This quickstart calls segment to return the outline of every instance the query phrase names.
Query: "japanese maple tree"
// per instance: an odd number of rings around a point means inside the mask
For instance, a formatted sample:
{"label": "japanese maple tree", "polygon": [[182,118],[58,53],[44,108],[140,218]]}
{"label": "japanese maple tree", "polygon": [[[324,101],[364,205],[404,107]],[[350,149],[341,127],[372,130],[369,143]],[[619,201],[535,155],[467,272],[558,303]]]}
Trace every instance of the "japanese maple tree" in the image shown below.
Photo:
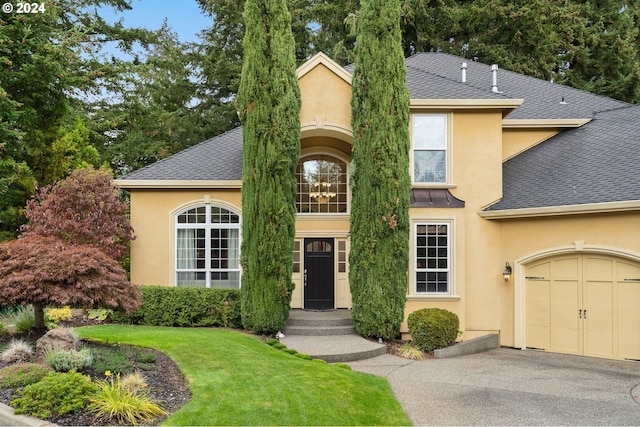
{"label": "japanese maple tree", "polygon": [[0,304],[7,306],[33,304],[35,319],[34,329],[45,329],[43,308],[47,305],[68,305],[74,307],[108,308],[130,312],[138,308],[142,301],[139,289],[130,283],[124,270],[117,261],[94,246],[69,243],[54,237],[33,234],[0,244]]}
{"label": "japanese maple tree", "polygon": [[98,169],[88,168],[73,171],[68,178],[46,187],[39,191],[36,197],[28,202],[25,214],[30,222],[25,226],[23,235],[53,236],[71,243],[95,246],[111,257],[119,260],[128,253],[130,242],[133,238],[133,230],[128,221],[127,213],[128,205],[118,198],[118,191],[113,182],[111,172],[103,168]]}

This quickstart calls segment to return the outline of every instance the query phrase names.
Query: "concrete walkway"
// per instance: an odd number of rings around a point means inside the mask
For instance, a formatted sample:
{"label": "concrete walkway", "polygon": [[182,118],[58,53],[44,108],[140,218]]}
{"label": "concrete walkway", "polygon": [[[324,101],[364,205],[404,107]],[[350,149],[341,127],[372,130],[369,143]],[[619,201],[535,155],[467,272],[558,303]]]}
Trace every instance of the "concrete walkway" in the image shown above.
{"label": "concrete walkway", "polygon": [[388,355],[350,363],[354,370],[383,376],[388,379],[397,398],[415,425],[640,425],[640,362],[607,360],[534,351],[501,348],[482,353],[451,358],[412,361]]}

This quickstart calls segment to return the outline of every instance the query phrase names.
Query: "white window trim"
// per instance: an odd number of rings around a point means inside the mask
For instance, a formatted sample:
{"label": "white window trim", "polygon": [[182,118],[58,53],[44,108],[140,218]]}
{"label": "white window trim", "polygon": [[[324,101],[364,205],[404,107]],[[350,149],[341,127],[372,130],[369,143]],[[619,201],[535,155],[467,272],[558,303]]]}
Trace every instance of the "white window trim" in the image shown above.
{"label": "white window trim", "polygon": [[[240,213],[234,208],[224,203],[214,203],[208,202],[209,198],[207,198],[204,203],[190,204],[182,207],[172,213],[172,226],[173,244],[171,256],[173,260],[172,283],[174,287],[178,287],[178,282],[177,277],[179,272],[190,271],[194,271],[191,269],[178,269],[178,259],[177,255],[178,241],[178,229],[192,229],[205,228],[205,249],[206,253],[205,262],[206,268],[198,271],[206,272],[205,277],[206,288],[211,288],[211,272],[238,272],[239,276],[239,288],[241,288],[242,269],[240,263],[240,251],[242,239],[242,219]],[[238,229],[238,268],[234,269],[221,269],[215,270],[210,267],[211,237],[211,229]],[[205,213],[206,223],[178,223],[178,218],[180,215],[198,207],[205,207]],[[210,223],[212,207],[224,209],[238,216],[238,223]]]}
{"label": "white window trim", "polygon": [[[453,169],[453,152],[452,148],[453,144],[453,114],[446,112],[421,112],[411,111],[410,132],[410,138],[411,142],[410,153],[410,171],[412,186],[416,188],[456,188],[456,185],[452,183]],[[415,151],[413,141],[413,123],[414,117],[419,115],[444,116],[446,121],[445,126],[446,145],[445,162],[445,182],[416,182],[414,172],[414,153]]]}
{"label": "white window trim", "polygon": [[[410,255],[410,271],[408,300],[433,300],[456,301],[460,299],[460,296],[456,294],[456,284],[455,280],[456,262],[456,234],[455,219],[450,217],[443,218],[425,217],[411,218]],[[417,292],[416,274],[417,270],[417,229],[418,225],[428,225],[436,224],[448,225],[448,261],[449,280],[448,287],[449,292]]]}

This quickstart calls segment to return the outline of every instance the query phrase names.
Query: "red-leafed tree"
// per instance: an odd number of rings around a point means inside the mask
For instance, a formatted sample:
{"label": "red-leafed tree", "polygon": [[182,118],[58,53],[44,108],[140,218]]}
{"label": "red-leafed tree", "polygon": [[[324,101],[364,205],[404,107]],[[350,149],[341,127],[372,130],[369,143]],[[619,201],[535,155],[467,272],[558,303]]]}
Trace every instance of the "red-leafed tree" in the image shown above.
{"label": "red-leafed tree", "polygon": [[108,308],[130,312],[138,308],[142,301],[139,289],[130,283],[124,270],[118,262],[94,246],[72,244],[50,236],[40,236],[35,234],[0,244],[0,304],[4,306],[33,304],[35,319],[34,329],[45,329],[43,308],[47,305],[68,305],[74,307]]}
{"label": "red-leafed tree", "polygon": [[32,235],[53,236],[74,244],[95,246],[111,257],[118,260],[128,254],[130,242],[133,238],[133,230],[128,221],[127,213],[128,205],[118,198],[118,191],[113,182],[111,172],[103,168],[98,169],[88,168],[73,171],[68,178],[46,187],[39,191],[37,197],[29,201],[25,213],[30,222],[24,228],[24,236]]}

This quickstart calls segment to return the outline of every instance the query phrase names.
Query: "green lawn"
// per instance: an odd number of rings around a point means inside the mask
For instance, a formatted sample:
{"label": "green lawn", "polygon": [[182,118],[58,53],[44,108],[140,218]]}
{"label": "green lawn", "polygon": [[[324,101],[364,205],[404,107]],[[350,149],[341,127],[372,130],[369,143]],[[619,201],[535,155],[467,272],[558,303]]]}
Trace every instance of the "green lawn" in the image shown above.
{"label": "green lawn", "polygon": [[387,381],[383,378],[351,371],[335,366],[301,359],[273,348],[255,338],[235,331],[198,328],[173,328],[115,325],[102,325],[74,329],[81,338],[106,342],[128,344],[158,349],[176,361],[190,384],[192,400],[166,420],[165,425],[411,425],[411,422],[395,398]]}

